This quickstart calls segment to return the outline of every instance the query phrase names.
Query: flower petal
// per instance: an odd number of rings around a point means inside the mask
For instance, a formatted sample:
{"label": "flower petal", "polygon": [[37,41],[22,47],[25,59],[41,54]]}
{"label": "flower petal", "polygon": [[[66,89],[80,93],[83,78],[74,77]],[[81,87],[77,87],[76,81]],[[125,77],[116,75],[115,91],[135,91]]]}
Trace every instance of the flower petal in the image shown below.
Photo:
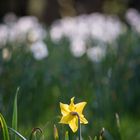
{"label": "flower petal", "polygon": [[70,111],[73,112],[75,108],[74,99],[76,97],[72,97],[71,100],[69,107]]}
{"label": "flower petal", "polygon": [[69,124],[69,122],[75,117],[69,114],[65,116],[62,116],[62,117],[59,123]]}
{"label": "flower petal", "polygon": [[78,118],[75,116],[69,123],[69,125],[73,132],[76,132],[78,129]]}
{"label": "flower petal", "polygon": [[87,124],[88,122],[84,116],[85,115],[80,115],[80,123]]}
{"label": "flower petal", "polygon": [[81,114],[82,114],[84,108],[87,103],[85,102],[82,102],[78,103],[75,105],[76,109],[75,111]]}
{"label": "flower petal", "polygon": [[64,104],[60,102],[60,106],[62,115],[64,115],[64,116],[68,114],[70,112],[69,109],[69,105],[65,104]]}

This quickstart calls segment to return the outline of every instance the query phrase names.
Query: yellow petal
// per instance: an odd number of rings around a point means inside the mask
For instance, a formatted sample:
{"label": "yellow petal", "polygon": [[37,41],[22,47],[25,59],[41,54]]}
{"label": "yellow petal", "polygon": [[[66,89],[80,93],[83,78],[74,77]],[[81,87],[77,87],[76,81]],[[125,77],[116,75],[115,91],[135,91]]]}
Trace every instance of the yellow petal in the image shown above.
{"label": "yellow petal", "polygon": [[87,103],[85,102],[79,102],[81,103],[77,103],[75,106],[76,108],[75,112],[77,112],[81,114],[82,114],[84,108]]}
{"label": "yellow petal", "polygon": [[78,118],[75,116],[69,123],[69,125],[73,132],[76,132],[78,129]]}
{"label": "yellow petal", "polygon": [[69,108],[71,112],[74,111],[75,107],[74,102],[74,97],[72,97],[71,100],[69,107]]}
{"label": "yellow petal", "polygon": [[80,115],[80,123],[87,124],[88,122],[84,116],[85,115]]}
{"label": "yellow petal", "polygon": [[60,106],[62,115],[64,115],[64,116],[68,114],[70,112],[69,109],[69,105],[61,103],[60,102]]}
{"label": "yellow petal", "polygon": [[75,117],[69,114],[65,116],[62,116],[61,121],[60,119],[60,123],[69,124],[69,122]]}

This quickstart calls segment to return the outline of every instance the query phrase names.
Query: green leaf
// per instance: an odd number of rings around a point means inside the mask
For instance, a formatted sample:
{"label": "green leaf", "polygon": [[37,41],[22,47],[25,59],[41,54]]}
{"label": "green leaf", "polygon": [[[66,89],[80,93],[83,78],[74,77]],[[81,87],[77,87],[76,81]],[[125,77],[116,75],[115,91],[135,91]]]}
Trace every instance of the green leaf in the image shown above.
{"label": "green leaf", "polygon": [[54,125],[54,139],[56,140],[60,139],[59,138],[58,130],[55,124]]}
{"label": "green leaf", "polygon": [[96,137],[95,135],[94,140],[97,140],[97,136]]}
{"label": "green leaf", "polygon": [[3,139],[4,140],[11,140],[9,138],[9,134],[7,125],[5,120],[1,113],[0,114],[0,127],[2,127]]}
{"label": "green leaf", "polygon": [[16,130],[17,130],[17,120],[18,116],[17,109],[17,96],[19,91],[19,87],[18,86],[16,93],[14,101],[13,111],[12,122],[12,128]]}
{"label": "green leaf", "polygon": [[12,128],[8,127],[8,129],[18,136],[19,138],[23,140],[28,140],[18,132]]}
{"label": "green leaf", "polygon": [[[17,130],[17,124],[18,126],[17,122],[18,118],[17,105],[17,98],[19,90],[19,86],[16,91],[16,93],[14,101],[13,110],[12,123],[12,128],[16,130]],[[16,136],[15,135],[14,140],[16,140]]]}
{"label": "green leaf", "polygon": [[92,140],[91,136],[88,136],[89,140]]}
{"label": "green leaf", "polygon": [[69,140],[68,130],[67,132],[66,130],[65,136],[65,140]]}

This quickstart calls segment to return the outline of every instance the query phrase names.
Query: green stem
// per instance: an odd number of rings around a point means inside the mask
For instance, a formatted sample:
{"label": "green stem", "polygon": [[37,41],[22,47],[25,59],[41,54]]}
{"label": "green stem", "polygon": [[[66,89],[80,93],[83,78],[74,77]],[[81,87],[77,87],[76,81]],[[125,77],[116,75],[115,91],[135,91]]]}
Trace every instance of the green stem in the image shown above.
{"label": "green stem", "polygon": [[79,115],[77,113],[78,121],[78,132],[79,140],[82,140],[81,132],[81,128],[80,119]]}

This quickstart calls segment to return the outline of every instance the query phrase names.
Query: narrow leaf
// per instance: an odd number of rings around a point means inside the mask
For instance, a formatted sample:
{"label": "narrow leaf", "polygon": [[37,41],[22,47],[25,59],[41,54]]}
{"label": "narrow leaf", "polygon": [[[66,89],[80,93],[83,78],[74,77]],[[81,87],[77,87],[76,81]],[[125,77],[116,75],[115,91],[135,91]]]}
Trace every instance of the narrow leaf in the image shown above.
{"label": "narrow leaf", "polygon": [[8,129],[18,136],[19,138],[23,140],[28,140],[18,132],[12,128],[8,127]]}
{"label": "narrow leaf", "polygon": [[65,136],[65,140],[69,140],[68,130],[67,132],[66,130]]}
{"label": "narrow leaf", "polygon": [[[18,117],[17,108],[17,98],[19,90],[19,88],[18,86],[16,93],[14,101],[13,110],[12,123],[12,128],[16,130],[17,130],[17,121]],[[15,137],[15,139],[16,139],[16,138]]]}
{"label": "narrow leaf", "polygon": [[59,138],[58,130],[55,124],[54,125],[54,139],[56,140],[60,139]]}
{"label": "narrow leaf", "polygon": [[94,140],[97,140],[97,136],[96,137],[95,135]]}
{"label": "narrow leaf", "polygon": [[87,136],[89,137],[89,140],[92,140],[91,136]]}
{"label": "narrow leaf", "polygon": [[9,134],[7,125],[5,120],[1,113],[0,114],[0,126],[2,129],[3,136],[3,140],[11,140],[9,138]]}

